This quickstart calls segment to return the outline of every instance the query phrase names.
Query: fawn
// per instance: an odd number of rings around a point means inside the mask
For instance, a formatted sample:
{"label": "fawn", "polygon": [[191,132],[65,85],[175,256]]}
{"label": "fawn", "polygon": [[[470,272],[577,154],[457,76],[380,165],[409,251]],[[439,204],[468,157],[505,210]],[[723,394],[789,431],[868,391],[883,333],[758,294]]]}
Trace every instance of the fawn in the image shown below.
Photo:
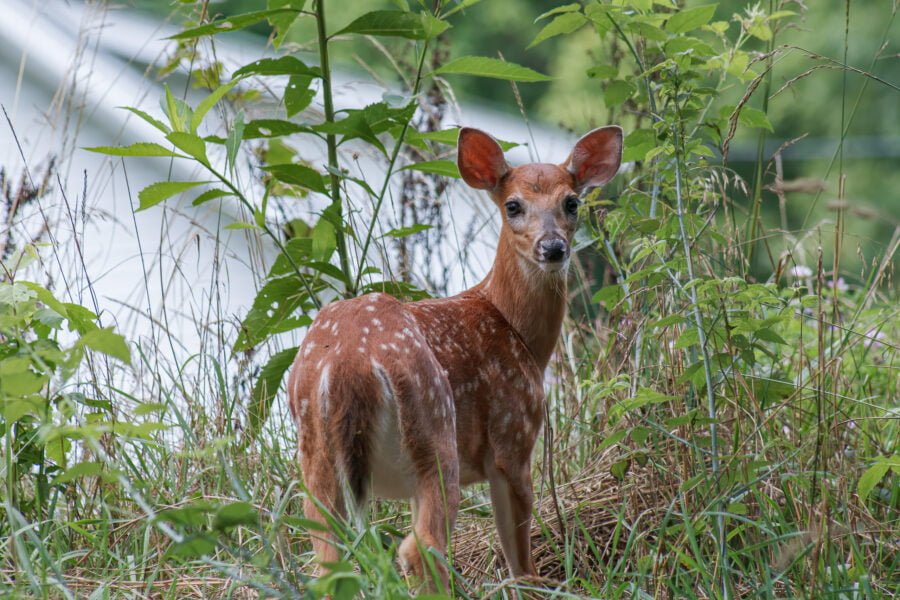
{"label": "fawn", "polygon": [[[504,216],[494,266],[482,282],[454,297],[405,303],[381,292],[338,302],[323,308],[309,329],[293,365],[288,384],[290,408],[297,425],[299,454],[308,491],[333,515],[361,507],[369,496],[412,499],[413,531],[399,546],[400,563],[419,577],[426,575],[420,549],[446,550],[448,532],[453,529],[460,499],[460,486],[489,480],[492,506],[504,556],[513,576],[537,575],[529,547],[533,497],[530,456],[543,420],[543,374],[559,336],[566,308],[566,276],[581,195],[613,178],[620,166],[623,137],[619,126],[598,128],[579,139],[565,163],[509,166],[497,141],[479,129],[463,128],[459,132],[457,161],[461,176],[470,187],[487,191]],[[334,537],[330,533],[312,540],[320,564],[339,560]],[[327,524],[315,500],[308,498],[304,508],[308,518]],[[439,574],[445,587],[448,575],[439,564]]]}

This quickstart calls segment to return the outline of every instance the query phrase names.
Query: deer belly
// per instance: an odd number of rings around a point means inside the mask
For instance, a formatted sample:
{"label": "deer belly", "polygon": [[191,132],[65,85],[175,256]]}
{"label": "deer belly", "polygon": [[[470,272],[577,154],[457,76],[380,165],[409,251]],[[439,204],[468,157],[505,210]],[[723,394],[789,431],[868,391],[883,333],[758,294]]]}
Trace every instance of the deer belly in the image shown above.
{"label": "deer belly", "polygon": [[380,498],[401,499],[414,497],[416,478],[411,459],[402,444],[396,405],[392,402],[385,402],[380,408],[372,434],[370,458],[370,477],[372,494]]}

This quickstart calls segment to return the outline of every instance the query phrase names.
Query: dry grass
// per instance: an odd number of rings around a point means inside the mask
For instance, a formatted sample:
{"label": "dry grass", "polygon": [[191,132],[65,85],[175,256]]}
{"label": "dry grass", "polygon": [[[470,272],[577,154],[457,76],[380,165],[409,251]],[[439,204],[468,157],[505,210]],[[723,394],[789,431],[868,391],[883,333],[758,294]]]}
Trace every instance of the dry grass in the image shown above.
{"label": "dry grass", "polygon": [[[601,561],[609,562],[622,552],[633,528],[640,537],[652,535],[672,503],[677,488],[675,479],[662,477],[659,465],[634,463],[622,481],[611,473],[613,465],[621,459],[621,450],[611,447],[600,454],[568,482],[558,487],[555,494],[547,491],[536,503],[537,519],[533,522],[531,537],[533,558],[545,584],[570,580],[574,577],[596,582],[603,569]],[[507,572],[491,517],[463,516],[454,536],[454,562],[462,574],[473,583],[481,584],[504,579]],[[569,575],[562,556],[570,556],[575,560]]]}

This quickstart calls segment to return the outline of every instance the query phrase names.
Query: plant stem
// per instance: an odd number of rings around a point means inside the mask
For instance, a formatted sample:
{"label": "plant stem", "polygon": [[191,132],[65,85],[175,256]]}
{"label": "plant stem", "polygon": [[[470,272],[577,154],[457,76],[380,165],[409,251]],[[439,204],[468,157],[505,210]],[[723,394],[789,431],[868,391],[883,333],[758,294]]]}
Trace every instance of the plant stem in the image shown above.
{"label": "plant stem", "polygon": [[[353,289],[357,290],[360,284],[368,250],[371,243],[378,215],[382,206],[399,153],[410,125],[411,118],[404,123],[391,154],[382,187],[377,198],[373,211],[373,217],[368,227],[364,243],[359,258],[359,263],[356,276],[354,280]],[[428,40],[425,39],[418,63],[412,94],[414,99],[418,94],[421,82],[425,58],[427,54]]]}
{"label": "plant stem", "polygon": [[[341,267],[348,281],[354,281],[353,285],[345,291],[345,297],[351,297],[356,295],[358,279],[351,276],[345,236],[342,201],[340,191],[339,166],[337,152],[337,142],[335,134],[327,133],[326,138],[332,202],[337,208],[338,221],[335,225],[336,247],[340,259]],[[335,123],[332,85],[328,49],[328,38],[326,32],[325,0],[317,0],[315,12],[322,79],[323,100],[326,123]]]}
{"label": "plant stem", "polygon": [[[711,468],[716,485],[717,496],[720,478],[720,471],[718,447],[715,398],[709,352],[695,285],[691,285],[688,290],[694,321],[698,334],[698,341],[703,359],[703,365],[707,395],[707,410],[710,421],[710,434]],[[672,127],[675,152],[675,187],[677,206],[677,215],[689,282],[694,281],[691,247],[685,224],[682,191],[682,182],[679,125],[677,121]],[[721,563],[722,581],[722,597],[726,599],[730,598],[730,588],[728,578],[728,557],[725,533],[724,514],[721,506],[716,509],[716,536]],[[716,505],[721,504],[721,498],[717,497]]]}

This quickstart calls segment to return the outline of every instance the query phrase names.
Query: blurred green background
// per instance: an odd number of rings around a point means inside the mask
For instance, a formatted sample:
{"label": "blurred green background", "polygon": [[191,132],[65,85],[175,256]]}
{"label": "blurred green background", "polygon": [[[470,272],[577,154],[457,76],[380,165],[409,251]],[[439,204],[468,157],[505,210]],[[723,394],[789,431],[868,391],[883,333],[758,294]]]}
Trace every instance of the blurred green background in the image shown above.
{"label": "blurred green background", "polygon": [[[868,264],[883,255],[900,221],[900,91],[866,76],[836,68],[822,68],[802,78],[771,100],[767,111],[775,131],[767,136],[765,160],[783,143],[804,135],[808,137],[784,153],[784,179],[812,178],[825,185],[820,192],[796,192],[788,195],[786,224],[795,237],[806,239],[795,256],[813,262],[816,249],[821,243],[829,266],[840,173],[845,175],[846,224],[842,274],[851,279],[862,278],[861,260]],[[610,44],[602,42],[590,26],[572,35],[559,36],[526,51],[526,47],[547,21],[534,22],[540,14],[568,2],[539,0],[482,0],[451,17],[452,27],[444,36],[450,58],[466,55],[500,56],[552,76],[553,82],[521,84],[519,88],[528,119],[580,133],[609,121],[602,93],[602,81],[585,75],[588,68],[609,62]],[[847,2],[817,0],[803,4],[791,1],[761,3],[766,11],[782,9],[798,13],[777,36],[774,45],[788,44],[843,62],[846,41],[847,64],[896,86],[900,86],[900,27],[896,0],[870,0],[849,2],[850,20],[849,35],[844,36]],[[519,109],[511,86],[507,82],[469,77],[451,78],[456,98],[516,114]],[[399,78],[379,49],[362,41],[334,43],[334,68],[364,74],[364,63],[390,83],[399,83]],[[393,8],[408,0],[329,0],[329,30],[335,31],[366,11]],[[752,182],[758,130],[740,131],[732,144],[729,168]],[[820,63],[795,50],[776,60],[772,80],[772,92]],[[734,14],[746,15],[758,3],[738,0],[719,1],[714,20],[729,21],[732,37],[738,29]],[[131,5],[157,13],[179,11],[174,21],[196,15],[198,2],[175,5],[149,0],[134,0]],[[259,0],[229,0],[208,5],[211,16],[260,10]],[[778,197],[766,191],[763,200],[763,221],[767,227],[779,227]],[[313,40],[312,22],[307,31],[296,31],[295,41]],[[745,90],[737,85],[725,93],[733,103]],[[846,132],[842,155],[838,153],[843,109]],[[772,269],[768,259],[760,257],[756,272]],[[750,101],[750,106],[761,107],[762,86]],[[764,44],[752,39],[746,49],[764,51]],[[407,42],[385,41],[388,49]],[[775,174],[772,167],[764,179],[770,183]],[[317,54],[302,58],[317,63]],[[771,249],[777,254],[783,246]]]}

